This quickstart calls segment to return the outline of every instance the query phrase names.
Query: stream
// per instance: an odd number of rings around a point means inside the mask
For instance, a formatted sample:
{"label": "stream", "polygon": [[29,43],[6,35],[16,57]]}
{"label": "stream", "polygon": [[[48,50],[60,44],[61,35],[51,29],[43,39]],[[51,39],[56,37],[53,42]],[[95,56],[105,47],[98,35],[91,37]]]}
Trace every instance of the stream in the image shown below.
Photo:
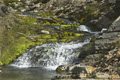
{"label": "stream", "polygon": [[[0,80],[49,80],[57,74],[55,71],[56,68],[61,65],[73,64],[78,61],[79,61],[78,58],[79,53],[83,45],[84,45],[90,42],[90,39],[87,39],[83,41],[85,42],[75,41],[73,41],[68,43],[60,42],[58,44],[58,42],[46,44],[41,45],[37,45],[34,47],[28,50],[11,64],[7,66],[3,67],[2,71],[3,71],[0,75]],[[80,25],[77,30],[80,31],[84,31],[96,34],[96,32],[92,32],[89,28],[83,25]]]}
{"label": "stream", "polygon": [[89,43],[89,40],[85,40],[84,42],[74,41],[67,43],[62,43],[64,42],[58,43],[54,43],[39,45],[36,46],[31,49],[30,49],[25,53],[22,55],[11,64],[9,66],[3,67],[3,71],[1,75],[0,73],[0,80],[49,80],[56,75],[58,74],[55,71],[55,70],[59,65],[72,64],[77,61],[78,52],[79,52],[81,47],[85,44]]}
{"label": "stream", "polygon": [[0,80],[50,80],[55,74],[56,76],[56,72],[55,71],[51,71],[43,69],[39,67],[31,68],[19,68],[8,66],[4,67],[3,66],[3,71],[1,75],[0,73]]}

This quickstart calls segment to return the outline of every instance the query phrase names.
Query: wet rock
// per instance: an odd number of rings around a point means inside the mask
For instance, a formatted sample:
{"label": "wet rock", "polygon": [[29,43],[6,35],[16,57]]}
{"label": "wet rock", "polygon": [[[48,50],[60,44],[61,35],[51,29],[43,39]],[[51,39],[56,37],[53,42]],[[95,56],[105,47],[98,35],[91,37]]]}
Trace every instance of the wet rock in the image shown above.
{"label": "wet rock", "polygon": [[66,73],[79,74],[83,72],[86,73],[88,72],[86,71],[89,66],[82,66],[81,64],[78,64],[74,65],[63,65],[59,66],[56,70],[56,72],[61,73],[67,72]]}
{"label": "wet rock", "polygon": [[78,74],[85,73],[86,74],[87,73],[86,69],[87,67],[82,66],[78,65],[80,66],[76,65],[69,68],[72,68],[70,70],[72,74]]}
{"label": "wet rock", "polygon": [[62,65],[58,67],[57,66],[56,72],[61,73],[70,71],[69,70],[69,66],[67,65]]}
{"label": "wet rock", "polygon": [[[81,64],[78,64],[74,65],[64,65],[60,66],[56,69],[57,73],[58,71],[64,73],[66,73],[64,76],[60,75],[53,78],[55,79],[77,79],[86,78],[88,75],[93,73],[97,68],[90,66],[84,66]],[[68,77],[67,73],[68,74],[69,74],[69,78]],[[66,77],[67,75],[67,78]]]}

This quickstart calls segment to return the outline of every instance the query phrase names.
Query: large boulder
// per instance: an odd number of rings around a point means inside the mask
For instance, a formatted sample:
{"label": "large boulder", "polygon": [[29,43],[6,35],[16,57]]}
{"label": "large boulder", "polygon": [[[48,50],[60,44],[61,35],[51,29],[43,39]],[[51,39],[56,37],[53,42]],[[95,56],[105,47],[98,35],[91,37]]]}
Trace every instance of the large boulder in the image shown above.
{"label": "large boulder", "polygon": [[82,58],[83,59],[87,57],[87,56],[95,53],[94,51],[95,51],[94,43],[90,42],[92,43],[86,44],[84,45],[81,50],[79,54],[79,58]]}
{"label": "large boulder", "polygon": [[63,65],[59,66],[56,70],[56,72],[61,73],[65,73],[63,72],[75,74],[79,74],[84,71],[86,73],[88,72],[86,71],[88,67],[89,66],[81,66],[81,64],[78,64],[74,65]]}
{"label": "large boulder", "polygon": [[[105,0],[105,2],[103,3],[105,3],[107,8],[102,11],[104,12],[100,12],[100,14],[98,15],[100,15],[98,19],[96,20],[91,20],[86,23],[86,24],[92,28],[94,30],[102,30],[102,28],[107,28],[108,29],[111,24],[112,24],[114,20],[117,20],[115,19],[119,16],[120,12],[120,8],[119,10],[120,6],[119,3],[120,5],[120,0]],[[104,4],[100,6],[102,6],[104,9],[105,5]],[[110,7],[109,3],[113,3],[112,4]],[[99,8],[98,9],[99,11]]]}
{"label": "large boulder", "polygon": [[112,24],[109,28],[108,31],[120,31],[120,15]]}
{"label": "large boulder", "polygon": [[120,31],[119,33],[120,29],[120,17],[118,17],[112,24],[107,31],[108,32],[104,32],[96,38],[95,43],[95,49],[96,53],[101,53],[102,54],[106,53],[111,50],[120,45]]}

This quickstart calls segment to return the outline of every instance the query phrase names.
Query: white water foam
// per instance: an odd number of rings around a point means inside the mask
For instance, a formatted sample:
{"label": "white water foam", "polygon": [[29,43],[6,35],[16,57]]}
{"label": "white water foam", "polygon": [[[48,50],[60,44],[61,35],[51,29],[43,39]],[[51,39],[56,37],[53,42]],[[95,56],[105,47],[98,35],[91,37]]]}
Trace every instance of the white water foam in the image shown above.
{"label": "white water foam", "polygon": [[91,32],[90,28],[88,28],[88,27],[84,25],[80,25],[79,27],[78,25],[77,31],[82,31]]}
{"label": "white water foam", "polygon": [[87,40],[83,42],[79,42],[75,41],[77,42],[63,43],[64,42],[60,43],[55,43],[45,44],[37,46],[36,47],[29,50],[17,59],[16,60],[12,65],[11,63],[11,66],[15,66],[20,68],[33,67],[43,67],[50,70],[54,70],[60,65],[65,65],[71,63],[73,59],[74,59],[79,55],[73,51],[76,50],[74,49],[80,48],[85,44],[89,43],[89,40]]}

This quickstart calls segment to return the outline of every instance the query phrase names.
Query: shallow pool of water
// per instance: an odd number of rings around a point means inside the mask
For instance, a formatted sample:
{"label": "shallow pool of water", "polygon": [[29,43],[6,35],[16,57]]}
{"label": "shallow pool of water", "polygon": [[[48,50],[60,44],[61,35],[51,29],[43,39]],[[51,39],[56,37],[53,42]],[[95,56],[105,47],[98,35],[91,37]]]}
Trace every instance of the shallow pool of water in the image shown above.
{"label": "shallow pool of water", "polygon": [[4,72],[0,73],[0,80],[52,80],[50,79],[56,75],[56,72],[54,71],[50,71],[40,68],[23,68],[9,67],[3,67],[2,70]]}

